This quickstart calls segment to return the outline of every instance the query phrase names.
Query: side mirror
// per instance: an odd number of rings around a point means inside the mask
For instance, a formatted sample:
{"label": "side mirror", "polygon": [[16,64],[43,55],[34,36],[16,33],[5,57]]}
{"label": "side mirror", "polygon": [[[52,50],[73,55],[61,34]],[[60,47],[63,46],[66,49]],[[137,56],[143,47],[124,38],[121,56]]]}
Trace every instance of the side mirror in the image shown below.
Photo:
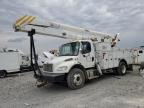
{"label": "side mirror", "polygon": [[84,50],[80,49],[81,54],[84,54]]}

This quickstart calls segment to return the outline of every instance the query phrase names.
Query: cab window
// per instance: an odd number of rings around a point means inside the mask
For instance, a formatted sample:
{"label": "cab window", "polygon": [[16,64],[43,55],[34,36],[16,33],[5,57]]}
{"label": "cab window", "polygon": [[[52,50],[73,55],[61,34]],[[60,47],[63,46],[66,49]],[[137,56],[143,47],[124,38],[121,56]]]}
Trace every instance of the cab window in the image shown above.
{"label": "cab window", "polygon": [[90,53],[91,51],[91,44],[88,42],[82,42],[82,54]]}

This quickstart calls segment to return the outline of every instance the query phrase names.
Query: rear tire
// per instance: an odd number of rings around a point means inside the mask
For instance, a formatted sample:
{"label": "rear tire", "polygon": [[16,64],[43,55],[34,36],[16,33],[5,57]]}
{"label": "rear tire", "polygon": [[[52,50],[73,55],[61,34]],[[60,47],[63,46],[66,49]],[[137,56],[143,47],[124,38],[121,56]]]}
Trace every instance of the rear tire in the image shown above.
{"label": "rear tire", "polygon": [[77,89],[82,88],[84,86],[85,82],[85,78],[84,74],[82,70],[77,68],[72,69],[68,74],[67,77],[67,83],[69,88],[74,90]]}
{"label": "rear tire", "polygon": [[5,78],[7,76],[7,72],[4,70],[0,70],[0,78]]}
{"label": "rear tire", "polygon": [[126,72],[127,70],[127,66],[125,62],[120,62],[119,64],[119,68],[118,66],[117,71],[118,75],[124,75],[128,72]]}

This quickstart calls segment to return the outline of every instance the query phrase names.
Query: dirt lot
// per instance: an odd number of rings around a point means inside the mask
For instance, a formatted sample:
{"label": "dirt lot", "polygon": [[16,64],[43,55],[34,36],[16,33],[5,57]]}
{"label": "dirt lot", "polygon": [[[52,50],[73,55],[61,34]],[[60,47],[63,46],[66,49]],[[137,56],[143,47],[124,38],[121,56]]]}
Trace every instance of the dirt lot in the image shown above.
{"label": "dirt lot", "polygon": [[32,71],[27,73],[24,73],[12,76],[10,76],[4,79],[0,79],[0,108],[144,108],[144,80],[138,73],[132,72],[128,73],[127,75],[123,76],[106,75],[98,79],[97,79],[87,82],[85,87],[81,89],[77,90],[72,90],[68,89],[65,85],[50,84],[41,88],[37,88],[35,85],[35,80],[33,77]]}

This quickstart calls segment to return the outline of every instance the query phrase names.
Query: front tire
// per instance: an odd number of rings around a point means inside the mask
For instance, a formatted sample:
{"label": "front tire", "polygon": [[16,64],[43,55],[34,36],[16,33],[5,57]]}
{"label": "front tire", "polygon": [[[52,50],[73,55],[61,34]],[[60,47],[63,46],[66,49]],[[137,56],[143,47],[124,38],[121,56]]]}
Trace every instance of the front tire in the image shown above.
{"label": "front tire", "polygon": [[7,72],[4,70],[0,70],[0,78],[5,78],[7,76]]}
{"label": "front tire", "polygon": [[120,61],[119,66],[117,69],[118,75],[125,75],[127,70],[127,66],[125,62],[121,62]]}
{"label": "front tire", "polygon": [[82,70],[77,68],[72,69],[68,74],[67,77],[67,83],[69,88],[75,90],[73,89],[78,89],[83,87],[85,83],[85,78],[84,74]]}

